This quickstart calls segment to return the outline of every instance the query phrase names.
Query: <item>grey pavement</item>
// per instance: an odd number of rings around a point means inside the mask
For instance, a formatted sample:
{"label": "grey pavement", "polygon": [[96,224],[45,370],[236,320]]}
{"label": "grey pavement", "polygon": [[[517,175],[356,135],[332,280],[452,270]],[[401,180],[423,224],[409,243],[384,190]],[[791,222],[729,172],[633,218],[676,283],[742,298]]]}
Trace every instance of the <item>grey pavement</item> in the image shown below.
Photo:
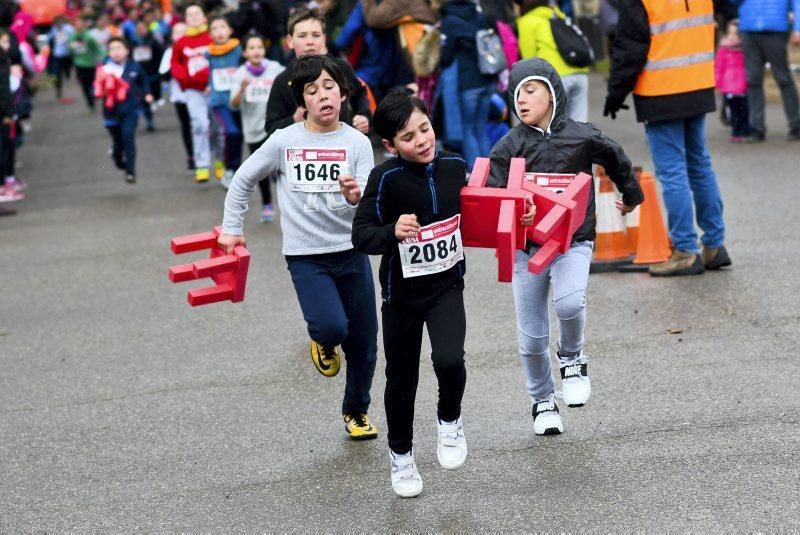
{"label": "grey pavement", "polygon": [[[19,174],[31,184],[17,216],[0,218],[0,263],[4,287],[0,299],[0,532],[113,531],[424,532],[687,532],[800,531],[800,349],[800,238],[797,231],[799,145],[784,141],[785,123],[780,106],[768,107],[769,142],[759,145],[732,145],[715,115],[708,115],[709,142],[724,197],[733,269],[690,278],[654,279],[644,274],[591,275],[587,343],[594,393],[586,408],[563,410],[566,432],[558,437],[535,437],[515,343],[515,324],[510,286],[498,283],[492,252],[469,249],[466,299],[468,380],[463,412],[470,453],[465,467],[450,473],[439,468],[435,456],[435,381],[425,344],[417,403],[415,451],[426,489],[418,499],[400,500],[391,492],[383,398],[383,349],[374,381],[372,415],[382,434],[375,442],[349,443],[339,416],[344,374],[328,380],[319,375],[307,357],[307,333],[280,251],[279,224],[259,224],[257,208],[247,213],[246,232],[253,257],[245,302],[190,308],[185,299],[191,283],[172,285],[166,267],[185,261],[168,250],[170,237],[208,230],[220,222],[224,192],[217,185],[197,186],[184,172],[176,121],[169,106],[157,112],[158,132],[138,134],[139,184],[126,185],[106,154],[108,139],[98,116],[87,115],[80,103],[60,107],[47,92],[39,95]],[[641,126],[628,111],[615,121],[601,118],[603,79],[592,77],[591,119],[622,144],[634,161],[652,170]]]}

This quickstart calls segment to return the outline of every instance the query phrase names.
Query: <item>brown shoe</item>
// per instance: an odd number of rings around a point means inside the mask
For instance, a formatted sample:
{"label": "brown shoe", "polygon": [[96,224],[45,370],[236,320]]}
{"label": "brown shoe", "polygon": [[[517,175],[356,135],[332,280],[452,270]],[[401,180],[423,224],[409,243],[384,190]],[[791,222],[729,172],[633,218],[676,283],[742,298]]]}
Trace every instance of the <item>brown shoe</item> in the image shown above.
{"label": "brown shoe", "polygon": [[701,255],[703,266],[704,264],[705,269],[712,270],[718,270],[724,267],[732,265],[731,260],[724,246],[720,246],[719,248],[709,248],[703,247]]}
{"label": "brown shoe", "polygon": [[653,265],[649,267],[649,275],[662,277],[671,276],[695,275],[704,273],[704,268],[699,254],[677,250],[675,250],[669,259],[665,262]]}

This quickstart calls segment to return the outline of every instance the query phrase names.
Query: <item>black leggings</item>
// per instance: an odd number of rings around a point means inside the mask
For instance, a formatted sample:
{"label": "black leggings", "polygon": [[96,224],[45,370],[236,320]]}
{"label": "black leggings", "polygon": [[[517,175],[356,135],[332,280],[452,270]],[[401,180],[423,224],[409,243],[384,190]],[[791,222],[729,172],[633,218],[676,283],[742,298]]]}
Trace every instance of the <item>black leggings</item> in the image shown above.
{"label": "black leggings", "polygon": [[76,67],[76,75],[82,90],[86,102],[89,109],[94,110],[95,106],[94,87],[93,87],[95,79],[95,67]]}
{"label": "black leggings", "polygon": [[192,165],[194,164],[193,157],[193,145],[191,127],[190,118],[187,105],[186,103],[176,102],[174,104],[180,124],[182,137],[183,142],[187,156],[187,158]]}
{"label": "black leggings", "polygon": [[466,370],[464,362],[464,346],[466,323],[462,289],[449,289],[425,307],[404,307],[383,302],[382,315],[384,349],[386,356],[386,385],[384,398],[388,429],[388,442],[391,450],[398,454],[408,453],[412,448],[415,397],[418,384],[423,325],[426,324],[432,348],[431,358],[439,387],[438,418],[443,421],[454,421],[460,416],[462,399],[466,380]]}
{"label": "black leggings", "polygon": [[[271,177],[268,177],[259,181],[259,186],[262,196],[263,204],[265,205],[272,202],[271,186],[270,188]],[[248,143],[248,148],[251,155],[263,144],[265,140],[260,141],[262,142],[252,143]]]}

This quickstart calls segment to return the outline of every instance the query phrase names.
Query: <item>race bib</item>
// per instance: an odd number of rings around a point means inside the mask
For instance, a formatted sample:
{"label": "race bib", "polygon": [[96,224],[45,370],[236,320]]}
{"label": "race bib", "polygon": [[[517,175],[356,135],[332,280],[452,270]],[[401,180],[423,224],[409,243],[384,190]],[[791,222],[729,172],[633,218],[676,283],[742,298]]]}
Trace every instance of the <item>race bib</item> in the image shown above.
{"label": "race bib", "polygon": [[245,92],[245,100],[249,103],[264,103],[268,102],[269,95],[273,84],[273,80],[260,79],[250,80]]}
{"label": "race bib", "polygon": [[88,50],[88,46],[84,41],[76,40],[71,43],[71,47],[75,55],[80,55],[85,54]]}
{"label": "race bib", "polygon": [[338,177],[349,172],[348,155],[346,149],[336,149],[320,148],[316,149],[290,148],[286,150],[286,174],[290,190],[294,191],[314,193],[327,192],[340,192]]}
{"label": "race bib", "polygon": [[398,245],[399,249],[403,278],[409,278],[438,273],[449,269],[464,258],[462,240],[460,230],[460,214],[449,219],[431,224],[420,228],[417,238],[408,238]]}
{"label": "race bib", "polygon": [[152,48],[148,46],[138,46],[133,49],[133,60],[136,62],[146,62],[151,60],[153,56],[152,52]]}
{"label": "race bib", "polygon": [[208,61],[203,55],[191,57],[188,61],[187,67],[190,76],[194,76],[196,74],[209,66]]}
{"label": "race bib", "polygon": [[116,64],[112,62],[110,62],[103,65],[103,70],[110,75],[112,75],[118,78],[122,77],[125,68],[121,65]]}
{"label": "race bib", "polygon": [[537,185],[545,188],[557,194],[561,194],[569,185],[576,175],[572,174],[546,173],[525,173],[524,177],[526,181],[532,182]]}
{"label": "race bib", "polygon": [[236,71],[236,67],[231,67],[229,68],[217,68],[212,70],[212,81],[214,90],[219,91],[230,91],[233,86],[233,76]]}

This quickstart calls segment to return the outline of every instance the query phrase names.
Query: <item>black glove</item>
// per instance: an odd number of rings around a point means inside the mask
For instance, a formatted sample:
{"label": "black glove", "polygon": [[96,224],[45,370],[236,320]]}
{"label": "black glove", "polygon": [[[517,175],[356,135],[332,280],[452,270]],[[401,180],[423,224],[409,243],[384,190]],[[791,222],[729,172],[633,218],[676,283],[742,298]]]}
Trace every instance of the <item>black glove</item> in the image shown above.
{"label": "black glove", "polygon": [[608,94],[606,99],[604,108],[603,112],[603,116],[610,116],[612,120],[615,120],[617,112],[622,109],[626,110],[629,109],[629,105],[624,104],[624,97],[621,99],[611,95],[612,94]]}

